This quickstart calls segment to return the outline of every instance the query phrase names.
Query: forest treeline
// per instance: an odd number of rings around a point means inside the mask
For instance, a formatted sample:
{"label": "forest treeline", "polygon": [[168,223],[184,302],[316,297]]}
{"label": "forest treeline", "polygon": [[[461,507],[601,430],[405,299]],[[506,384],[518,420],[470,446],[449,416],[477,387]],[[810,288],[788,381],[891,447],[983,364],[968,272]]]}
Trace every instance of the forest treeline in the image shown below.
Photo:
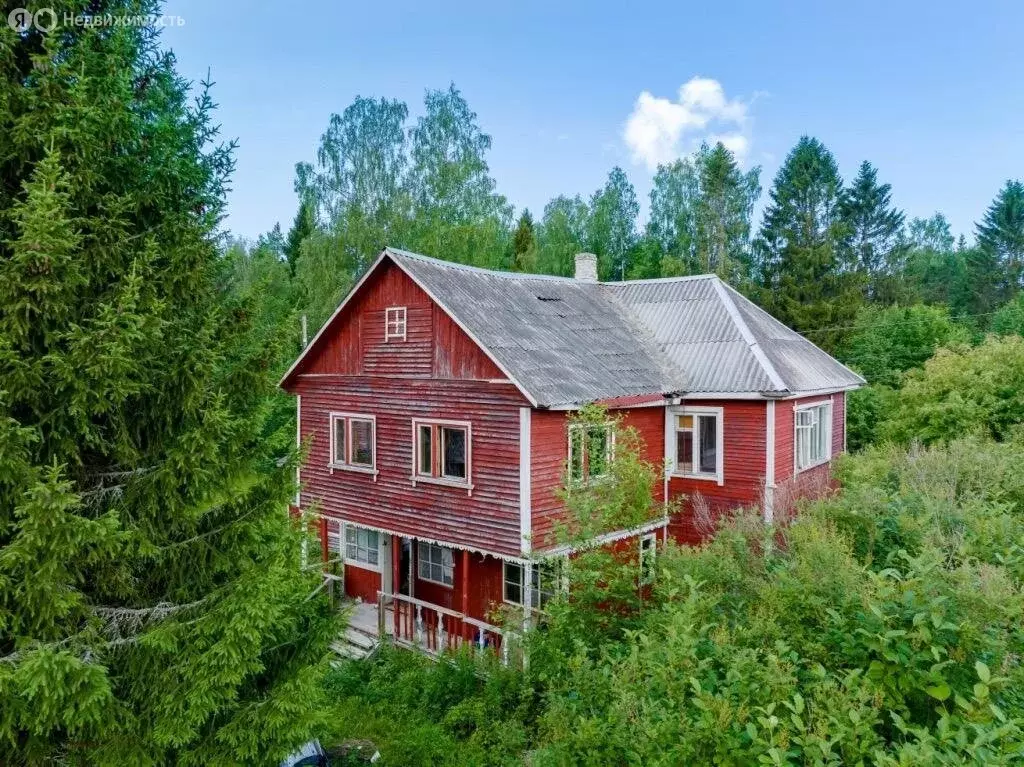
{"label": "forest treeline", "polygon": [[490,268],[570,276],[577,251],[597,253],[600,277],[608,281],[715,272],[785,322],[829,350],[843,352],[844,342],[860,327],[893,320],[876,309],[922,305],[941,308],[975,332],[990,328],[993,313],[1018,295],[1024,275],[1024,183],[1008,180],[978,219],[974,239],[955,238],[943,214],[910,219],[892,203],[892,189],[866,160],[845,183],[835,158],[821,140],[804,135],[790,151],[769,187],[760,223],[753,216],[763,191],[760,167],[742,171],[732,153],[719,143],[656,169],[646,222],[640,226],[637,194],[622,168],[612,168],[604,185],[590,194],[554,197],[536,217],[528,209],[518,213],[499,191],[486,162],[492,141],[455,85],[427,92],[422,115],[412,122],[405,102],[357,97],[342,113],[332,115],[312,161],[297,164],[295,185],[300,208],[286,235],[276,226],[249,248],[289,262],[298,305],[316,327],[385,243],[452,261]]}

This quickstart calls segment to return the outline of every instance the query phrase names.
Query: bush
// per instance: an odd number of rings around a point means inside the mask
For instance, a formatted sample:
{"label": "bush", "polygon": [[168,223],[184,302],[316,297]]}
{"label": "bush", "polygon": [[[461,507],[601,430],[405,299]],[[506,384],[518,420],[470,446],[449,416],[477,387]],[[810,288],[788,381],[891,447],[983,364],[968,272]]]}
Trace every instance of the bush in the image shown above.
{"label": "bush", "polygon": [[970,337],[968,332],[953,321],[945,307],[919,305],[881,308],[869,305],[862,308],[858,314],[856,324],[860,329],[851,334],[838,353],[842,360],[862,373],[871,384],[893,387],[899,386],[904,372],[921,366],[941,347],[969,342]]}
{"label": "bush", "polygon": [[879,427],[880,437],[905,444],[917,439],[926,444],[955,439],[970,432],[983,432],[998,440],[1005,439],[1024,419],[1024,337],[1008,336],[1003,338],[991,337],[978,346],[941,350],[926,363],[923,370],[910,373],[896,400],[896,405],[890,417]]}

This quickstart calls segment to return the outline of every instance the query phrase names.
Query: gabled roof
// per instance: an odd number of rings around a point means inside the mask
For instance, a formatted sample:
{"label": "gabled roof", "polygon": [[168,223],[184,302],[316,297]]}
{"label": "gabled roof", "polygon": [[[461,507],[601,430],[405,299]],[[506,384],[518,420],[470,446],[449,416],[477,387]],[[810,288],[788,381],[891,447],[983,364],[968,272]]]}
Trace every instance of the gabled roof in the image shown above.
{"label": "gabled roof", "polygon": [[690,393],[754,393],[773,396],[852,388],[865,384],[865,380],[805,338],[775,319],[714,275],[607,283],[617,297],[655,337],[663,353],[687,373]]}
{"label": "gabled roof", "polygon": [[557,407],[646,395],[725,393],[773,396],[856,387],[865,381],[805,338],[781,324],[713,275],[613,283],[587,282],[569,278],[494,271],[442,261],[389,247],[356,285],[281,381],[285,383],[368,276],[387,259],[404,271],[468,334],[536,407]]}
{"label": "gabled roof", "polygon": [[400,250],[386,249],[385,253],[464,328],[534,403],[540,406],[573,405],[611,397],[656,393],[674,394],[686,390],[685,376],[662,356],[651,335],[613,298],[606,286],[564,278],[487,270],[441,261]]}

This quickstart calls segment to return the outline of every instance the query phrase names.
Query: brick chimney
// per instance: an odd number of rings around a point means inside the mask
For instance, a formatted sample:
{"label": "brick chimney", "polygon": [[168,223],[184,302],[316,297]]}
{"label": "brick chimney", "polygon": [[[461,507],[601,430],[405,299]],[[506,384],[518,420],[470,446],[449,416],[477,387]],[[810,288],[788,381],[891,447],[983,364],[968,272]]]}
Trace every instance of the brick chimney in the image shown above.
{"label": "brick chimney", "polygon": [[589,253],[578,253],[575,257],[575,279],[588,282],[597,282],[597,259],[596,255]]}

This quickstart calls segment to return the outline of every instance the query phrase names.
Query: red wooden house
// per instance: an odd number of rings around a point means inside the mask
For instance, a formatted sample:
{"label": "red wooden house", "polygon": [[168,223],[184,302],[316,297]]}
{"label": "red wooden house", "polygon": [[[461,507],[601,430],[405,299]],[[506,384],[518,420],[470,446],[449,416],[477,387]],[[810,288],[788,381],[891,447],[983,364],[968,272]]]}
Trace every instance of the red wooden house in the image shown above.
{"label": "red wooden house", "polygon": [[831,458],[845,448],[845,394],[864,380],[798,334],[782,325],[713,275],[610,283],[597,282],[594,256],[578,255],[575,279],[489,271],[386,248],[284,376],[281,385],[297,397],[299,440],[312,442],[301,473],[298,507],[322,515],[325,554],[344,560],[344,590],[349,596],[376,601],[379,593],[479,626],[493,606],[508,603],[536,607],[554,587],[540,561],[570,553],[555,542],[553,528],[562,511],[556,492],[565,477],[600,471],[593,439],[570,434],[569,417],[584,404],[601,401],[642,434],[649,461],[670,466],[659,492],[689,498],[684,513],[632,530],[609,531],[602,541],[635,540],[644,557],[652,555],[657,532],[691,542],[710,531],[709,520],[729,507],[758,505],[768,520],[788,508],[793,498],[827,486]]}

